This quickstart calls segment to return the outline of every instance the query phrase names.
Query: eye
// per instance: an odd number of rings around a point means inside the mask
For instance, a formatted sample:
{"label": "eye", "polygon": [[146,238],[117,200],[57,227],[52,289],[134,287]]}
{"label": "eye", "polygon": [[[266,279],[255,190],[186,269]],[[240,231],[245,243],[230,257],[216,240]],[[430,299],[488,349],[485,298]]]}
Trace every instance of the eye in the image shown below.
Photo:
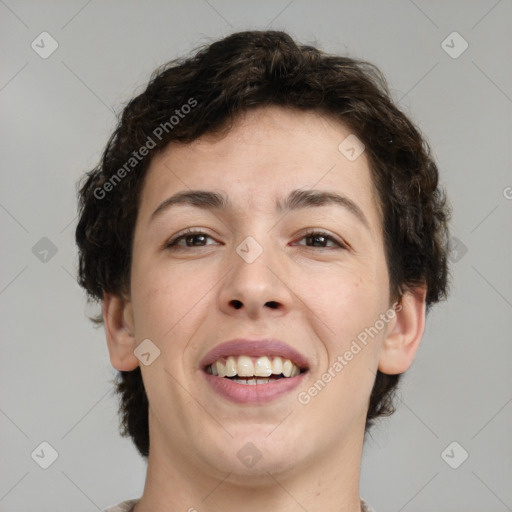
{"label": "eye", "polygon": [[[339,248],[346,249],[347,247],[344,243],[339,241],[327,232],[311,230],[306,233],[301,240],[305,239],[314,243],[319,243],[316,247],[320,248],[330,248],[324,245],[328,242],[332,242]],[[314,247],[316,246],[307,246],[310,247]],[[304,245],[303,243],[299,245]]]}
{"label": "eye", "polygon": [[[203,243],[207,238],[214,239],[202,231],[191,229],[187,229],[184,233],[180,234],[167,242],[165,247],[169,249],[176,249],[196,247],[202,247],[212,244],[207,244]],[[179,243],[184,240],[184,244]],[[195,241],[199,241],[198,243],[194,243]]]}
{"label": "eye", "polygon": [[[168,249],[180,249],[198,247],[204,247],[211,244],[204,243],[208,239],[214,239],[201,230],[188,229],[183,233],[179,234],[167,242],[165,246]],[[308,247],[326,249],[330,248],[334,249],[338,248],[343,249],[347,249],[347,245],[344,243],[339,241],[327,232],[316,230],[310,230],[299,240],[307,240],[306,244],[298,244],[301,245],[305,245]],[[325,246],[329,241],[335,245],[333,246]],[[308,245],[307,241],[318,245]]]}

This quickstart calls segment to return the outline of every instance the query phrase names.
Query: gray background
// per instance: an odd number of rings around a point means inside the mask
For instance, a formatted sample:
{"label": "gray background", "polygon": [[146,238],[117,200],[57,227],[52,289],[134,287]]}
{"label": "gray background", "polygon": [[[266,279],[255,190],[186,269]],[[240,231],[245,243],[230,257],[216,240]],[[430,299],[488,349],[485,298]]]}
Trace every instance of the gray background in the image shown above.
{"label": "gray background", "polygon": [[[77,258],[74,243],[76,219],[75,185],[80,175],[95,165],[124,102],[143,87],[154,67],[235,30],[272,28],[285,29],[302,42],[316,43],[324,50],[367,59],[381,67],[388,79],[395,98],[428,136],[453,206],[453,286],[450,300],[432,310],[418,357],[403,382],[398,413],[378,424],[365,445],[360,493],[379,511],[512,511],[512,371],[512,271],[512,187],[511,159],[512,111],[512,0],[450,1],[262,1],[196,0],[188,2],[83,1],[53,2],[0,0],[0,56],[1,165],[0,222],[2,236],[0,278],[1,335],[0,408],[0,511],[93,511],[142,494],[146,467],[129,440],[119,436],[115,402],[110,381],[114,376],[102,330],[95,330],[88,321],[84,295],[75,280]],[[42,469],[30,455],[45,440],[58,452],[58,459],[47,469]],[[440,44],[455,30],[470,44],[462,55],[452,58]],[[46,30],[60,46],[45,60],[30,46]],[[444,458],[456,466],[466,449],[470,457],[455,470],[440,455],[453,440],[460,444]],[[447,40],[452,53],[462,48],[462,40]],[[58,252],[52,251],[44,237],[51,240]]]}

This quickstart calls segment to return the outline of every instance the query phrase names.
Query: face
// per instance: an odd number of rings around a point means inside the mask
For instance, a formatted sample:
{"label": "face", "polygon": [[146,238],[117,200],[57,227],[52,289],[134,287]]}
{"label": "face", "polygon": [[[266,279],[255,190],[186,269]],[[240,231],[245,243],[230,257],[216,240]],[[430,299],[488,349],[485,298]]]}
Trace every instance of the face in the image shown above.
{"label": "face", "polygon": [[[380,215],[365,152],[350,160],[338,147],[351,132],[344,125],[316,113],[274,107],[252,111],[239,118],[225,137],[205,136],[188,145],[173,145],[153,158],[144,183],[134,237],[130,295],[124,314],[135,346],[149,338],[152,363],[144,366],[134,356],[124,365],[140,365],[150,405],[149,412],[151,446],[180,463],[213,474],[262,475],[269,471],[293,471],[338,457],[351,446],[361,444],[368,403],[384,339],[396,323],[392,313]],[[279,368],[278,356],[291,361],[292,377],[274,377],[251,386],[241,374],[251,375],[250,361],[264,373]],[[177,193],[200,191],[224,195],[226,204],[200,201],[204,195],[187,202],[166,201]],[[311,201],[313,191],[341,196],[340,201]],[[216,374],[234,367],[241,382]],[[223,347],[224,341],[246,339]],[[228,366],[217,367],[216,360]],[[249,461],[260,456],[256,464]]]}

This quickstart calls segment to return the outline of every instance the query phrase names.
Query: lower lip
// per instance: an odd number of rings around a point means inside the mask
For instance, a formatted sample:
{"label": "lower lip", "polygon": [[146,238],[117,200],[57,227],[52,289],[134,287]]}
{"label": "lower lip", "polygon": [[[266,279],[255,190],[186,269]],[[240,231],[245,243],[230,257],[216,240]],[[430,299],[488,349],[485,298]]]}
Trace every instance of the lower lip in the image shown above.
{"label": "lower lip", "polygon": [[250,385],[237,383],[227,378],[215,376],[202,371],[202,373],[206,379],[207,383],[219,394],[225,398],[237,403],[259,403],[274,400],[288,393],[297,387],[303,380],[307,372],[302,373],[294,377],[287,378],[285,377],[263,384]]}

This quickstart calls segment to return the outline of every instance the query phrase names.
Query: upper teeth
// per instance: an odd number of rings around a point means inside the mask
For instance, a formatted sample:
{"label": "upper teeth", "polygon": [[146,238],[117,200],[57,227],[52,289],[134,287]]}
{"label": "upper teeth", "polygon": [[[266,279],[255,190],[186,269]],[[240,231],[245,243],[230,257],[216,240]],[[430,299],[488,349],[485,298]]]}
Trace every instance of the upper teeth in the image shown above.
{"label": "upper teeth", "polygon": [[207,367],[207,372],[220,377],[232,377],[236,376],[243,377],[267,377],[282,374],[286,377],[292,377],[300,374],[300,369],[288,359],[283,359],[277,356],[269,357],[265,356],[257,358],[242,355],[240,356],[230,356],[226,358],[221,358]]}

